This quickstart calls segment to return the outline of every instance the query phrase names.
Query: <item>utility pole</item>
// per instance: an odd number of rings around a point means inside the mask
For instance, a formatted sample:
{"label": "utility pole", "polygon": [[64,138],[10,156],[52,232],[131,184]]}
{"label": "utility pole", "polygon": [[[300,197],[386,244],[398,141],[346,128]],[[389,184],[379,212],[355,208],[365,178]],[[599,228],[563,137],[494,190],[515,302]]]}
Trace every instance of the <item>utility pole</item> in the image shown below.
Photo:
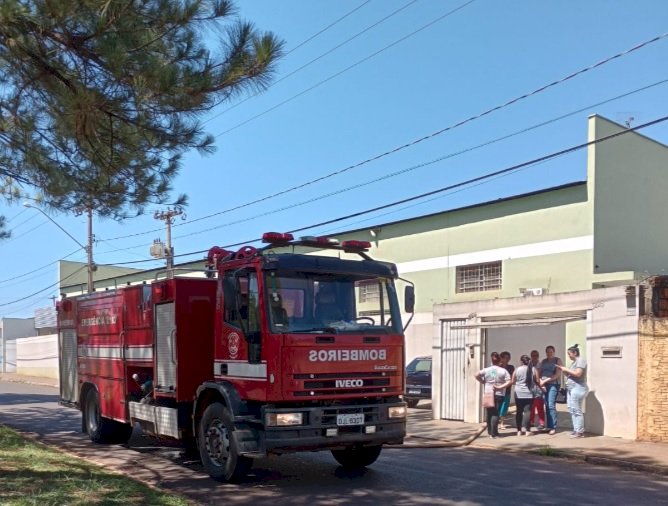
{"label": "utility pole", "polygon": [[174,251],[171,240],[171,227],[174,222],[174,217],[184,214],[182,210],[177,208],[172,209],[168,207],[167,211],[155,211],[154,218],[165,222],[166,228],[166,243],[165,256],[166,260],[167,274],[169,277],[173,277],[173,266]]}
{"label": "utility pole", "polygon": [[87,255],[87,287],[88,293],[94,292],[94,288],[93,273],[97,268],[93,261],[93,238],[94,240],[92,225],[92,210],[90,207],[87,209],[88,225],[88,240],[86,249]]}

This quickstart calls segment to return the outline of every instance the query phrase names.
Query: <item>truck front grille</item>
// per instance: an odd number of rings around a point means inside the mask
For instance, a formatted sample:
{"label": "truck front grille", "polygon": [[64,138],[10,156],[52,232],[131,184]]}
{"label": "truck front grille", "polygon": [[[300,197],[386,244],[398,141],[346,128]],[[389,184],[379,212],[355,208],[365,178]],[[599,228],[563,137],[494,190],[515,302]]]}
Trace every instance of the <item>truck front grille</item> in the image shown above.
{"label": "truck front grille", "polygon": [[362,373],[335,373],[313,374],[297,374],[293,376],[300,386],[292,393],[296,397],[331,396],[336,396],[344,394],[383,394],[395,390],[400,387],[391,386],[391,376],[397,376],[396,372],[366,372]]}

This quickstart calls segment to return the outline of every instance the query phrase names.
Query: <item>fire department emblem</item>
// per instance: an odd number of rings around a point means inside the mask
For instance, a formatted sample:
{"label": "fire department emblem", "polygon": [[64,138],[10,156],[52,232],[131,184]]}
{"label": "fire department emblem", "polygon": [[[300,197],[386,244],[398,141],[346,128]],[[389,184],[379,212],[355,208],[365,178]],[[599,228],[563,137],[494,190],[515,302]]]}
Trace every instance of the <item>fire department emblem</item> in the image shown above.
{"label": "fire department emblem", "polygon": [[229,354],[231,359],[236,359],[239,351],[240,336],[235,332],[233,332],[228,335],[228,346]]}

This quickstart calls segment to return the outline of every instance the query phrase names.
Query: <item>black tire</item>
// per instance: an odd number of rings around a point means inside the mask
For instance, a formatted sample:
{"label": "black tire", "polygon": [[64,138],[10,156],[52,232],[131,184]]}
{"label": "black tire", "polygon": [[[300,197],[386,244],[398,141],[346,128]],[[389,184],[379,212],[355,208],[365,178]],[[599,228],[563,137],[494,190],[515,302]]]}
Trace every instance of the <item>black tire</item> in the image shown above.
{"label": "black tire", "polygon": [[213,403],[206,408],[198,425],[198,442],[200,458],[204,467],[211,478],[220,481],[233,482],[238,481],[246,475],[252,464],[252,460],[239,454],[235,439],[232,434],[234,430],[233,418],[228,408],[220,403]]}
{"label": "black tire", "polygon": [[380,446],[364,446],[360,447],[349,447],[343,450],[331,450],[333,456],[342,467],[347,470],[352,470],[364,468],[374,463],[380,455],[382,447]]}
{"label": "black tire", "polygon": [[132,435],[133,427],[127,424],[121,423],[101,416],[99,398],[97,391],[93,389],[88,392],[85,399],[84,409],[82,410],[83,423],[90,438],[93,442],[103,444],[113,444],[126,443]]}
{"label": "black tire", "polygon": [[419,402],[419,399],[405,399],[405,401],[408,407],[411,408],[415,408]]}

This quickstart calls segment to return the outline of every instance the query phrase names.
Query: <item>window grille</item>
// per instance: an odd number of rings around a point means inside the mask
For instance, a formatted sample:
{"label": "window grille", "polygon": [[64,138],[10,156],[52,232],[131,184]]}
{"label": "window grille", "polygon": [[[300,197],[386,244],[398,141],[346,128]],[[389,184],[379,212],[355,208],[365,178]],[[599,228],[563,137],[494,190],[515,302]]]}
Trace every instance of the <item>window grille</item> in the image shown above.
{"label": "window grille", "polygon": [[359,282],[359,302],[361,303],[379,301],[380,299],[380,284],[376,281],[369,282]]}
{"label": "window grille", "polygon": [[461,293],[500,290],[502,287],[502,265],[500,261],[460,266],[456,268],[456,292]]}

